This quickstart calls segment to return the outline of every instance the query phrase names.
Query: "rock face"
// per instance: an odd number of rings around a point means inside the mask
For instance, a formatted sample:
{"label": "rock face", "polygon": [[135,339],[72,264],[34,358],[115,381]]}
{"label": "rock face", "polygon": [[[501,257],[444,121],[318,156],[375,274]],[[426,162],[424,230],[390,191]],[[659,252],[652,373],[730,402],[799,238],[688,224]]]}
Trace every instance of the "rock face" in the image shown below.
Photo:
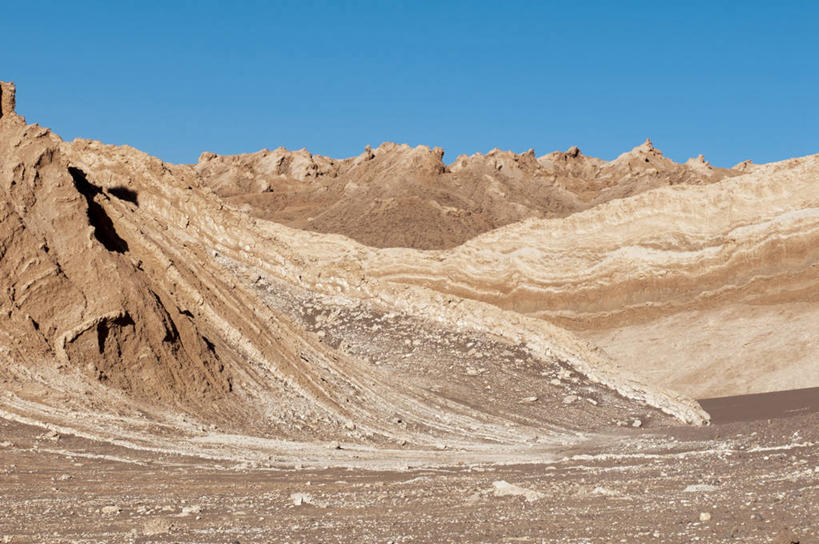
{"label": "rock face", "polygon": [[[123,417],[148,418],[174,428],[198,422],[238,432],[293,441],[351,441],[378,446],[399,443],[435,447],[450,444],[483,453],[487,443],[519,449],[539,435],[542,445],[577,440],[578,433],[605,429],[636,415],[658,424],[673,419],[700,424],[708,418],[695,401],[626,376],[599,350],[545,321],[504,310],[490,304],[448,296],[420,287],[379,280],[360,265],[396,251],[367,248],[343,237],[295,230],[236,209],[201,182],[225,166],[218,157],[204,155],[198,166],[171,165],[133,149],[84,140],[65,143],[47,129],[25,123],[14,114],[0,117],[0,366],[5,393],[0,410],[51,419],[69,410],[98,416],[70,419],[72,427],[99,434],[102,420],[116,416],[107,432],[120,437]],[[280,152],[254,158],[255,168],[306,178],[359,171],[364,186],[366,172],[418,172],[421,180],[442,173],[441,150],[384,145],[342,165],[304,153],[296,157]],[[580,394],[595,401],[561,405],[567,394]],[[420,252],[402,250],[402,266],[409,269]],[[516,160],[498,154],[487,161]],[[519,404],[521,398],[537,398],[537,402]],[[334,455],[347,455],[346,444]],[[531,154],[521,160],[536,164]]]}
{"label": "rock face", "polygon": [[373,247],[409,247],[419,249],[451,248],[489,230],[529,218],[563,217],[608,201],[627,197],[650,189],[670,185],[711,183],[740,173],[729,169],[714,168],[703,161],[678,164],[665,158],[649,141],[610,162],[584,156],[577,147],[536,158],[533,150],[520,154],[499,150],[459,157],[450,166],[443,163],[443,150],[386,143],[373,150],[368,147],[360,156],[339,160],[311,154],[305,150],[291,152],[281,148],[244,155],[224,156],[205,153],[195,167],[199,183],[235,204],[246,205],[255,216],[315,232],[343,234]]}
{"label": "rock face", "polygon": [[[11,116],[3,116],[0,149],[0,272],[4,288],[0,296],[0,332],[3,336],[4,356],[18,362],[41,363],[54,368],[71,368],[100,383],[107,384],[124,391],[135,398],[189,403],[193,409],[230,389],[230,377],[203,337],[206,333],[189,323],[171,298],[168,285],[151,277],[145,262],[134,255],[120,227],[106,209],[106,201],[120,200],[92,183],[81,169],[69,165],[58,138],[44,128],[26,125]],[[15,373],[15,367],[5,364],[0,373]]]}

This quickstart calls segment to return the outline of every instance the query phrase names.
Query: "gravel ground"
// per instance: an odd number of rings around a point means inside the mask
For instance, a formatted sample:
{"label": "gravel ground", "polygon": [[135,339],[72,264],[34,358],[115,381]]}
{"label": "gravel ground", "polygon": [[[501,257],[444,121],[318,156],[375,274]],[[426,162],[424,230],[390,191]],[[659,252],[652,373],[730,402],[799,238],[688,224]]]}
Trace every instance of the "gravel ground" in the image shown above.
{"label": "gravel ground", "polygon": [[[716,412],[714,426],[623,429],[619,441],[562,452],[555,462],[525,465],[457,465],[445,467],[410,467],[395,472],[334,468],[302,470],[232,466],[217,461],[131,450],[104,443],[53,433],[38,427],[0,420],[0,534],[3,542],[200,542],[204,543],[293,542],[708,542],[819,542],[819,411],[789,410],[790,416],[718,423],[722,415]],[[728,403],[735,415],[737,403]],[[749,407],[759,400],[747,398]],[[782,412],[772,405],[771,414]]]}

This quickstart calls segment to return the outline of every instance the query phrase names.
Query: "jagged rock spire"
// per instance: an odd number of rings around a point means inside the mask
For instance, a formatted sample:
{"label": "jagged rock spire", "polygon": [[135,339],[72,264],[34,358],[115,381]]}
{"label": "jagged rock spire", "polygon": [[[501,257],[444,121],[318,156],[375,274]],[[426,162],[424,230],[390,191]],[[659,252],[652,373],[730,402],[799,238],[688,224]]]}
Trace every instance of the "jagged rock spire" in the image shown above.
{"label": "jagged rock spire", "polygon": [[15,86],[13,83],[0,81],[0,117],[11,114],[15,114]]}

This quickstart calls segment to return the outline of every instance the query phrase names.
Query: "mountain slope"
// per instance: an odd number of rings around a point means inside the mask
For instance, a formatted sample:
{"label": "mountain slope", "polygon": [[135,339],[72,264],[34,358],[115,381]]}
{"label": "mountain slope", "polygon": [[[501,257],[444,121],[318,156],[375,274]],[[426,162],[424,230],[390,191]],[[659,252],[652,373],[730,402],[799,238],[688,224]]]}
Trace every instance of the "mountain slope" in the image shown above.
{"label": "mountain slope", "polygon": [[414,254],[411,259],[397,252],[377,254],[362,266],[372,275],[395,282],[421,285],[446,293],[479,300],[565,326],[597,344],[645,378],[698,397],[748,393],[819,385],[819,342],[816,335],[819,282],[819,155],[754,167],[747,174],[702,187],[684,185],[651,190],[627,199],[613,201],[563,219],[531,220],[486,233],[451,251]]}
{"label": "mountain slope", "polygon": [[[64,142],[48,130],[29,124],[5,106],[0,121],[0,277],[5,288],[0,299],[0,376],[6,393],[0,400],[2,417],[48,421],[92,436],[158,447],[225,448],[240,455],[272,448],[287,455],[302,455],[320,441],[345,441],[345,448],[332,454],[351,459],[387,447],[454,449],[477,456],[542,455],[542,450],[637,420],[647,425],[667,424],[673,419],[702,424],[708,417],[695,402],[675,393],[645,385],[621,372],[604,354],[562,329],[491,305],[444,296],[427,289],[378,281],[345,259],[378,251],[337,236],[304,232],[250,216],[200,187],[193,168],[167,164],[136,150],[84,140]],[[3,85],[4,98],[13,90]]]}

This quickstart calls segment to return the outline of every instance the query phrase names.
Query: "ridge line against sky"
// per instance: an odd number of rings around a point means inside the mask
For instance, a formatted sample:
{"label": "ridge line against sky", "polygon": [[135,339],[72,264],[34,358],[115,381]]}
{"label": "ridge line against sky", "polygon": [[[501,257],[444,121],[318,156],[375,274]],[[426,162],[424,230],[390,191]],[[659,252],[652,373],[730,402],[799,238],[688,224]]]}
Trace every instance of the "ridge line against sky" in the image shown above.
{"label": "ridge line against sky", "polygon": [[18,111],[30,121],[51,127],[64,138],[85,137],[113,144],[127,144],[172,162],[194,162],[202,151],[231,154],[281,146],[339,158],[353,156],[384,141],[443,147],[449,163],[458,156],[498,148],[522,152],[533,147],[538,155],[578,145],[585,154],[609,160],[650,138],[665,155],[679,162],[701,153],[716,166],[729,166],[746,159],[764,163],[819,152],[819,3],[804,2],[577,3],[399,2],[172,2],[36,2],[7,4],[0,25],[0,78],[18,85]]}

